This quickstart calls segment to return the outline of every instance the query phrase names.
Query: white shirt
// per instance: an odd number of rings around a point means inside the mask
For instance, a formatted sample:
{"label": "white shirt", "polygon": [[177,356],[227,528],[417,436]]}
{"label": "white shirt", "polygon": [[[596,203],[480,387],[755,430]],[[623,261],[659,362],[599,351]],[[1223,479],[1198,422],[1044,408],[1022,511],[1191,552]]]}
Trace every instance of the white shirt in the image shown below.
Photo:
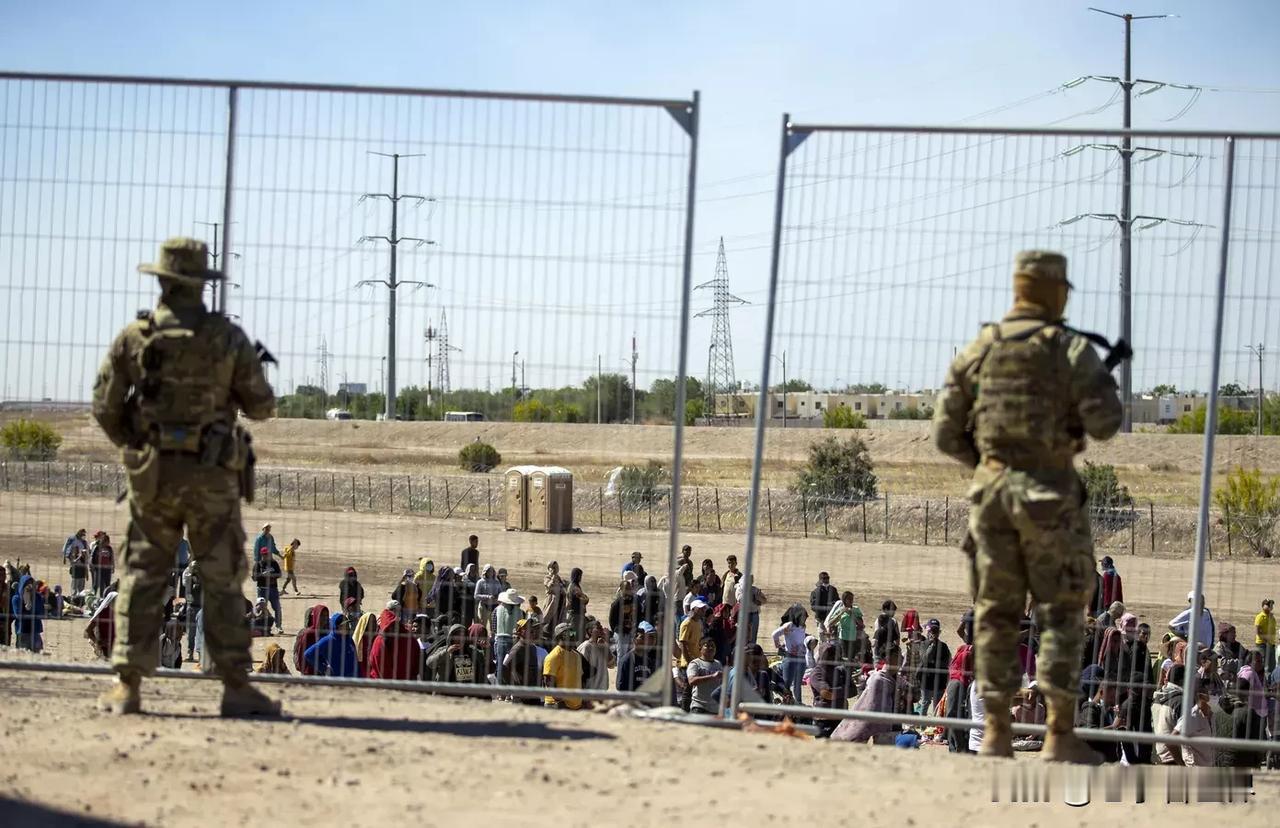
{"label": "white shirt", "polygon": [[790,622],[786,622],[772,633],[771,637],[775,645],[781,650],[792,656],[799,656],[805,653],[804,641],[808,633],[804,627],[797,626]]}

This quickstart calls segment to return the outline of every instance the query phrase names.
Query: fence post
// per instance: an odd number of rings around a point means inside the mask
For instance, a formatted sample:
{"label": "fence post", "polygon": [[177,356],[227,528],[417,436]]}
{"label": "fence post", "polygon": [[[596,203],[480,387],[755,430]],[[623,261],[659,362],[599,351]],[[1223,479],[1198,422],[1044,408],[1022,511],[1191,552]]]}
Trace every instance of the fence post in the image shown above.
{"label": "fence post", "polygon": [[648,528],[653,529],[653,495],[651,494],[647,497],[648,505]]}
{"label": "fence post", "polygon": [[300,471],[295,472],[296,498],[296,503],[298,508],[301,509],[301,484]]}
{"label": "fence post", "polygon": [[866,502],[865,497],[861,502],[862,532],[862,536],[864,543],[868,541],[868,529],[867,525]]}
{"label": "fence post", "polygon": [[802,520],[803,537],[808,538],[807,506],[807,498],[804,492],[801,492]]}
{"label": "fence post", "polygon": [[716,511],[717,527],[717,531],[722,531],[722,519],[718,486],[714,490]]}
{"label": "fence post", "polygon": [[944,497],[944,545],[949,546],[949,495]]}
{"label": "fence post", "polygon": [[487,514],[491,519],[492,515],[492,501],[491,480],[486,477],[486,490],[487,510]]}
{"label": "fence post", "polygon": [[357,511],[356,502],[356,477],[353,473],[351,476],[351,509],[353,512]]}
{"label": "fence post", "polygon": [[1229,506],[1224,508],[1224,521],[1226,532],[1228,557],[1231,557],[1233,553],[1232,548],[1232,536],[1230,516]]}
{"label": "fence post", "polygon": [[824,528],[824,536],[829,536],[829,514],[830,500],[824,505],[822,512]]}
{"label": "fence post", "polygon": [[766,490],[769,531],[771,535],[774,531],[772,508],[771,488]]}
{"label": "fence post", "polygon": [[624,528],[625,524],[624,520],[623,505],[623,498],[622,493],[620,490],[617,497],[619,524],[619,528]]}
{"label": "fence post", "polygon": [[1153,501],[1149,501],[1150,519],[1150,541],[1151,555],[1154,559],[1155,553],[1155,537],[1156,533],[1155,529],[1154,506]]}
{"label": "fence post", "polygon": [[700,491],[698,487],[694,487],[695,497],[695,530],[700,532]]}
{"label": "fence post", "polygon": [[427,505],[428,517],[432,516],[433,506],[433,499],[431,480],[428,476],[427,481]]}
{"label": "fence post", "polygon": [[926,498],[924,508],[924,545],[929,546],[929,502]]}
{"label": "fence post", "polygon": [[445,496],[446,518],[449,517],[452,511],[452,504],[448,478],[446,477],[444,480]]}
{"label": "fence post", "polygon": [[277,481],[278,491],[277,504],[279,508],[283,509],[283,478],[282,473],[277,473]]}
{"label": "fence post", "polygon": [[73,494],[78,497],[79,493],[79,480],[78,475],[74,476],[70,474],[70,470],[68,466],[68,475],[72,481]]}
{"label": "fence post", "polygon": [[51,490],[50,470],[51,462],[45,462],[45,495],[49,494]]}
{"label": "fence post", "polygon": [[1136,554],[1135,548],[1136,540],[1136,512],[1131,502],[1130,507],[1131,512],[1130,521],[1130,553],[1132,557]]}
{"label": "fence post", "polygon": [[884,518],[885,540],[887,542],[890,538],[890,525],[889,502],[889,494],[886,490],[884,497]]}
{"label": "fence post", "polygon": [[370,512],[374,511],[374,497],[373,488],[371,480],[371,475],[366,475],[366,481],[368,497],[368,507]]}
{"label": "fence post", "polygon": [[388,475],[389,505],[389,512],[394,514],[394,478]]}
{"label": "fence post", "polygon": [[599,514],[599,526],[603,528],[603,508],[604,504],[603,497],[603,487],[598,487],[599,508],[598,506]]}
{"label": "fence post", "polygon": [[316,511],[318,506],[318,479],[314,476],[312,477],[313,487],[313,511]]}

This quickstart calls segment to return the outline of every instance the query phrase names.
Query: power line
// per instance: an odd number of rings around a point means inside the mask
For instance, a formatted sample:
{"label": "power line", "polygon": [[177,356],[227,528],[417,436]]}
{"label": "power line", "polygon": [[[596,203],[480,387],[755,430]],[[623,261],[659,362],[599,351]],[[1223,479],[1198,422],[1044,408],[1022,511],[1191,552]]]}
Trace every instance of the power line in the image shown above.
{"label": "power line", "polygon": [[[713,307],[696,314],[696,317],[712,316],[713,322],[712,338],[708,351],[707,387],[706,391],[707,407],[707,416],[717,417],[717,388],[729,393],[737,390],[729,312],[729,306],[747,304],[743,300],[729,292],[727,262],[722,238],[719,245],[714,276],[712,280],[697,286],[696,290],[711,289],[713,297]],[[734,413],[731,398],[727,415]]]}

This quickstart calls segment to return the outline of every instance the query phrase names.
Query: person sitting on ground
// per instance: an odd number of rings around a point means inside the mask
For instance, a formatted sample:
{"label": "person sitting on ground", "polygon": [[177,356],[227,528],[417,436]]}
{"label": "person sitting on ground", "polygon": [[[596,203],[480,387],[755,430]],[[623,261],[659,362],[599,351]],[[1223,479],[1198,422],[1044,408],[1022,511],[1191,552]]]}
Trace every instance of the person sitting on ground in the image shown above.
{"label": "person sitting on ground", "polygon": [[267,599],[259,596],[254,603],[252,609],[246,618],[250,628],[251,637],[266,637],[271,635],[276,621],[267,609]]}
{"label": "person sitting on ground", "polygon": [[348,632],[348,621],[346,615],[334,614],[329,618],[329,632],[305,650],[303,656],[304,662],[310,666],[313,675],[353,678],[359,677],[359,668],[355,646]]}
{"label": "person sitting on ground", "polygon": [[[870,674],[866,687],[855,703],[853,709],[857,711],[889,713],[894,713],[899,670],[902,657],[900,647],[891,647],[885,653],[882,666]],[[840,722],[831,735],[831,740],[861,743],[874,739],[877,744],[892,743],[901,729],[898,725],[853,719]]]}
{"label": "person sitting on ground", "polygon": [[657,671],[660,649],[657,645],[656,629],[646,621],[640,621],[637,625],[632,648],[623,654],[617,664],[616,689],[629,692],[637,691],[644,682]]}
{"label": "person sitting on ground", "polygon": [[461,624],[452,624],[448,630],[446,644],[428,658],[428,667],[431,681],[445,683],[479,684],[485,682],[485,656],[469,642],[466,630]]}
{"label": "person sitting on ground", "polygon": [[329,610],[324,604],[317,604],[307,610],[304,628],[297,633],[293,647],[293,662],[300,675],[315,675],[314,671],[305,658],[305,652],[322,637],[329,628]]}
{"label": "person sitting on ground", "polygon": [[345,608],[349,599],[354,599],[356,611],[359,611],[364,599],[364,589],[359,580],[355,567],[346,567],[344,575],[338,586],[339,604]]}
{"label": "person sitting on ground", "polygon": [[712,694],[720,684],[724,667],[715,657],[715,643],[710,639],[702,639],[699,656],[689,661],[686,670],[687,681],[691,689],[690,712],[716,715],[718,711],[718,706]]}
{"label": "person sitting on ground", "polygon": [[[1025,689],[1019,691],[1015,696],[1015,703],[1011,709],[1012,721],[1017,724],[1044,725],[1046,720],[1046,710],[1042,696],[1038,690],[1036,681],[1032,681]],[[1043,745],[1043,737],[1039,735],[1014,736],[1013,747],[1014,751],[1039,751]]]}
{"label": "person sitting on ground", "polygon": [[[545,688],[560,690],[574,690],[582,688],[586,663],[573,647],[574,636],[572,627],[565,622],[556,627],[553,633],[554,646],[544,660],[542,672],[542,683]],[[543,698],[545,706],[577,710],[582,708],[583,700],[576,696],[558,696],[548,695]]]}
{"label": "person sitting on ground", "polygon": [[278,644],[273,642],[267,645],[263,662],[254,672],[261,674],[289,675],[291,674],[285,662],[285,654],[283,648]]}

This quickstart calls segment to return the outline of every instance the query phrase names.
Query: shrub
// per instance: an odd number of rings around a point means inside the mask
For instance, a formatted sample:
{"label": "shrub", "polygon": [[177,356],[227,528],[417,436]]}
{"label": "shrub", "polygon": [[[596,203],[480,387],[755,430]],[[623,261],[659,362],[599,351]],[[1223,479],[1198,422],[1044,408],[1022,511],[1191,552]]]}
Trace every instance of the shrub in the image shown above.
{"label": "shrub", "polygon": [[471,472],[488,472],[501,463],[501,455],[493,446],[478,439],[462,448],[459,453],[459,464],[462,469]]}
{"label": "shrub", "polygon": [[[1254,433],[1256,426],[1256,413],[1223,407],[1219,407],[1217,434],[1244,435]],[[1168,432],[1176,434],[1203,434],[1206,426],[1207,408],[1203,406],[1191,412],[1182,415],[1168,427]]]}
{"label": "shrub", "polygon": [[585,418],[582,408],[576,404],[557,403],[553,406],[552,413],[552,421],[559,423],[580,423],[585,422]]}
{"label": "shrub", "polygon": [[1126,486],[1120,483],[1114,466],[1109,464],[1097,464],[1087,461],[1080,473],[1088,499],[1090,509],[1095,526],[1105,531],[1114,531],[1128,525],[1133,518],[1132,506],[1133,499]]}
{"label": "shrub", "polygon": [[620,497],[625,508],[633,509],[642,508],[666,496],[671,483],[671,474],[658,464],[652,462],[646,466],[629,465],[621,467],[614,482],[616,494]]}
{"label": "shrub", "polygon": [[63,439],[49,424],[36,420],[18,419],[5,425],[0,432],[0,441],[11,458],[25,460],[51,460],[55,457]]}
{"label": "shrub", "polygon": [[1214,491],[1214,502],[1223,512],[1228,531],[1237,537],[1243,538],[1255,555],[1262,557],[1271,557],[1275,542],[1276,528],[1280,521],[1280,477],[1264,478],[1259,470],[1237,467],[1228,476],[1223,486]]}
{"label": "shrub", "polygon": [[852,429],[861,429],[866,428],[865,417],[860,413],[847,406],[841,405],[825,409],[823,413],[823,425],[827,428]]}
{"label": "shrub", "polygon": [[873,463],[866,445],[860,438],[852,436],[842,442],[835,437],[828,437],[810,444],[806,464],[797,475],[794,490],[799,494],[828,503],[852,503],[876,497],[878,480],[873,470]]}
{"label": "shrub", "polygon": [[927,420],[932,418],[933,414],[933,408],[928,405],[923,405],[891,410],[887,415],[887,419],[896,420]]}
{"label": "shrub", "polygon": [[704,400],[699,397],[694,399],[687,399],[685,407],[685,426],[691,426],[695,425],[696,421],[704,416],[705,408]]}
{"label": "shrub", "polygon": [[515,404],[513,412],[513,419],[518,422],[549,422],[552,418],[552,410],[539,399],[530,399]]}

